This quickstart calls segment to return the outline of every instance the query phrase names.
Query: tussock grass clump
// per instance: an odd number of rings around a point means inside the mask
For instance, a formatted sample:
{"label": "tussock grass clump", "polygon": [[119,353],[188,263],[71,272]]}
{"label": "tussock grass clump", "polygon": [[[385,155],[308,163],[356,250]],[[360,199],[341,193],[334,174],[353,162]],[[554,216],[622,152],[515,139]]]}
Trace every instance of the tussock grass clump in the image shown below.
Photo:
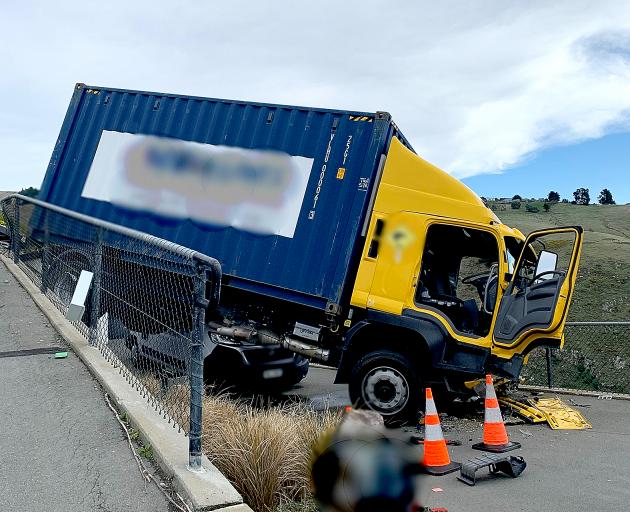
{"label": "tussock grass clump", "polygon": [[[332,431],[341,421],[341,412],[337,410],[316,411],[307,404],[298,401],[284,402],[279,404],[235,398],[226,392],[220,393],[209,390],[210,394],[203,399],[203,428],[202,447],[204,452],[220,471],[228,478],[250,506],[257,512],[273,512],[315,511],[316,507],[310,492],[310,468],[313,449],[323,433]],[[179,421],[184,430],[188,431],[189,403],[190,390],[187,385],[175,385],[165,388],[157,377],[151,374],[141,374],[137,378],[154,399],[160,402],[167,412]]]}
{"label": "tussock grass clump", "polygon": [[[203,448],[205,453],[225,476],[229,479],[251,507],[258,512],[270,512],[280,506],[287,510],[297,510],[290,505],[297,501],[310,500],[310,466],[312,449],[322,433],[337,426],[341,417],[338,411],[315,411],[307,405],[297,402],[266,407],[258,407],[244,401],[231,400],[228,395],[206,396],[203,406]],[[309,503],[304,503],[307,509],[313,506]]]}

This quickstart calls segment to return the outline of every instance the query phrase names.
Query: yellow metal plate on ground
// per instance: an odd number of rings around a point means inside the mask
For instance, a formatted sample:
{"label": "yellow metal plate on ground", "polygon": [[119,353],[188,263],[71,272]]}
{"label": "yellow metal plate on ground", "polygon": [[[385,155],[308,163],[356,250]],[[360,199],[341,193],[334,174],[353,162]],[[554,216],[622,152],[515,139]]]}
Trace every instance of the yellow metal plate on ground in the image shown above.
{"label": "yellow metal plate on ground", "polygon": [[542,411],[526,402],[522,402],[506,397],[499,398],[499,403],[503,406],[507,406],[515,413],[523,417],[533,424],[547,422],[547,417]]}
{"label": "yellow metal plate on ground", "polygon": [[537,399],[528,399],[529,403],[541,411],[545,416],[549,425],[553,429],[591,429],[592,426],[581,413],[568,406],[558,398],[541,398]]}

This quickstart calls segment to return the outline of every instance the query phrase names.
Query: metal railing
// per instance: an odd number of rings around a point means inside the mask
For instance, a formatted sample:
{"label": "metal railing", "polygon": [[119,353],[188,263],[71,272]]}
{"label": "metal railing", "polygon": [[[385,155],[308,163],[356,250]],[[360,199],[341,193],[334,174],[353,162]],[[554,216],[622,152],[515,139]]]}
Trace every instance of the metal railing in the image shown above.
{"label": "metal railing", "polygon": [[84,271],[92,272],[91,284],[80,319],[71,322],[76,328],[155,408],[168,421],[189,435],[189,464],[193,470],[201,466],[201,445],[203,381],[203,343],[206,312],[218,304],[221,276],[221,269],[217,261],[197,252],[156,237],[74,212],[37,200],[14,194],[4,199],[0,204],[9,239],[0,250],[14,261],[62,313],[67,314],[80,274]]}
{"label": "metal railing", "polygon": [[563,349],[536,349],[530,354],[528,363],[524,368],[522,374],[525,383],[540,386],[629,394],[630,390],[630,321],[586,321],[584,322],[567,322],[565,329],[565,343]]}

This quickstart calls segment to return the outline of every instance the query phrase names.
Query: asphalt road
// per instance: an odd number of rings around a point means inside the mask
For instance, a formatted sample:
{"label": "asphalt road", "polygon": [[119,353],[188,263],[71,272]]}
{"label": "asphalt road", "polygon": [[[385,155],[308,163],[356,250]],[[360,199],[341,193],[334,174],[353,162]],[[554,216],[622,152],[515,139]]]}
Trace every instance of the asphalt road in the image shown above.
{"label": "asphalt road", "polygon": [[165,499],[152,483],[145,486],[119,425],[104,401],[101,389],[78,358],[70,351],[67,359],[54,359],[51,354],[24,355],[17,357],[1,357],[10,351],[65,345],[30,298],[4,266],[0,264],[0,510],[27,512],[72,512],[97,511],[101,512],[156,511],[170,510]]}
{"label": "asphalt road", "polygon": [[[507,427],[510,439],[521,443],[523,448],[510,453],[523,456],[528,465],[522,475],[515,479],[504,476],[490,476],[486,468],[477,473],[482,476],[474,487],[469,487],[456,479],[456,473],[440,477],[424,477],[421,483],[423,505],[447,507],[450,512],[527,511],[620,511],[630,509],[630,401],[614,400],[602,400],[592,397],[558,395],[570,406],[569,399],[587,407],[575,407],[593,424],[593,430],[553,430],[545,425],[516,425]],[[449,447],[451,459],[460,462],[480,454],[470,446],[482,439],[482,413],[471,411],[459,417],[449,416],[442,421],[445,438],[462,441],[462,446]],[[305,380],[292,393],[309,399],[317,406],[342,406],[349,403],[346,386],[333,384],[334,371],[313,367]]]}

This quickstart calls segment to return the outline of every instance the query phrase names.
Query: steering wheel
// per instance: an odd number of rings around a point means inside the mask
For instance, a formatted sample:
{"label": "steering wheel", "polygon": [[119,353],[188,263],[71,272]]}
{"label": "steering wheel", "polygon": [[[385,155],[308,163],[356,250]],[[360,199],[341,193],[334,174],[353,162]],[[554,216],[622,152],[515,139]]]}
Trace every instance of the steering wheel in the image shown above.
{"label": "steering wheel", "polygon": [[486,271],[486,272],[479,273],[471,275],[465,277],[461,279],[462,284],[469,284],[474,283],[472,282],[478,280],[481,278],[487,279],[490,275],[490,271]]}
{"label": "steering wheel", "polygon": [[563,271],[553,270],[549,271],[542,272],[536,275],[531,279],[530,284],[532,285],[538,281],[542,276],[551,275],[556,275],[556,273],[559,277],[563,277],[567,274]]}

